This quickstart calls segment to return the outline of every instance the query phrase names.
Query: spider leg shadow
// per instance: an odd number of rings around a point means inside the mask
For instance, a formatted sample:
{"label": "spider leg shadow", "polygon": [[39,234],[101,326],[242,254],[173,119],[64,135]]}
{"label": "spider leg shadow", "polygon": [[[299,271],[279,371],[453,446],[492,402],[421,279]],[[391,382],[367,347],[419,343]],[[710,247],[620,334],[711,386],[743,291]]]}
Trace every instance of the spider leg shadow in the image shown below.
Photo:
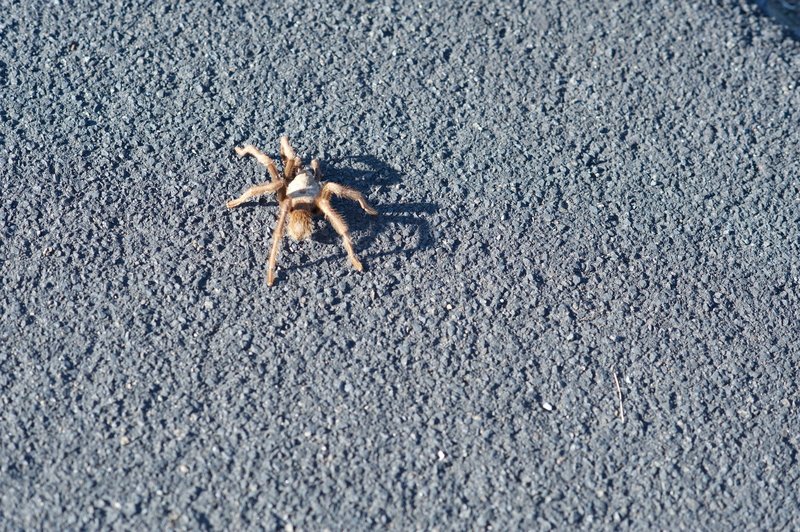
{"label": "spider leg shadow", "polygon": [[[379,216],[372,221],[377,230],[371,231],[367,237],[361,239],[359,243],[363,248],[365,257],[379,257],[400,254],[410,255],[414,252],[428,249],[434,245],[434,237],[426,215],[436,213],[439,207],[432,203],[400,203],[379,208]],[[405,246],[387,251],[382,251],[375,253],[368,253],[378,235],[385,231],[390,231],[392,227],[398,225],[411,225],[416,227],[416,241],[411,247]]]}
{"label": "spider leg shadow", "polygon": [[251,199],[246,202],[239,205],[234,209],[228,209],[228,211],[234,210],[239,211],[246,211],[258,209],[261,209],[265,207],[279,207],[279,202],[273,197],[264,196],[257,198]]}
{"label": "spider leg shadow", "polygon": [[369,187],[382,187],[400,183],[402,176],[397,170],[373,156],[368,155],[348,156],[321,162],[323,176],[323,180],[330,179],[345,185],[353,186],[365,193],[369,192]]}

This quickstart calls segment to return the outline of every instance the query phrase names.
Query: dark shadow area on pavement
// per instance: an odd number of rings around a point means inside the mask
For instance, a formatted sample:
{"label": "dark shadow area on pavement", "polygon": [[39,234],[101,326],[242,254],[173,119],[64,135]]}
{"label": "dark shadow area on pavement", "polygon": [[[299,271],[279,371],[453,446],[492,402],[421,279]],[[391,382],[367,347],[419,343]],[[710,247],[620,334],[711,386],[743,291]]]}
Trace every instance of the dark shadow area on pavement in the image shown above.
{"label": "dark shadow area on pavement", "polygon": [[795,40],[800,40],[800,0],[751,0],[754,4],[758,6],[763,13],[777,22],[786,29],[786,33]]}

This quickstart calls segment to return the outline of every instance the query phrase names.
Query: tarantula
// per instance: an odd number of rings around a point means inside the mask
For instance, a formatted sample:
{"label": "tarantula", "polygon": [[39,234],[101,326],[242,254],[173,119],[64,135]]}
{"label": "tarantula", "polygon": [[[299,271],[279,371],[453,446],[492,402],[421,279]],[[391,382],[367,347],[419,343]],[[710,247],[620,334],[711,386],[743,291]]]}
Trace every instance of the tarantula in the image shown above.
{"label": "tarantula", "polygon": [[285,226],[292,238],[297,241],[309,238],[313,230],[312,215],[323,213],[341,237],[350,261],[357,271],[363,271],[363,266],[356,256],[346,223],[330,204],[331,194],[356,201],[369,214],[374,216],[378,214],[376,210],[370,206],[359,191],[333,182],[323,182],[318,159],[312,159],[310,167],[304,167],[301,158],[297,156],[289,143],[288,137],[284,136],[280,140],[280,155],[283,166],[282,175],[270,157],[251,145],[235,148],[236,153],[241,157],[251,155],[266,168],[271,177],[271,181],[250,187],[238,198],[227,202],[226,205],[230,210],[255,197],[266,194],[275,193],[279,203],[278,220],[274,232],[268,267],[267,284],[271,287],[274,282],[277,257]]}

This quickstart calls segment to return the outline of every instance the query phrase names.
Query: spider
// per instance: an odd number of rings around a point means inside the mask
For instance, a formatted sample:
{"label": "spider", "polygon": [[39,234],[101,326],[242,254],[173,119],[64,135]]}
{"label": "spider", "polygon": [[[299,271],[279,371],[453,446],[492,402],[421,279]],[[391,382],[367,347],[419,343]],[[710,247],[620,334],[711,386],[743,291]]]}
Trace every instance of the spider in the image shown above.
{"label": "spider", "polygon": [[272,286],[274,282],[277,256],[285,227],[293,240],[300,241],[309,238],[312,232],[312,215],[323,214],[342,238],[344,247],[351,263],[358,272],[363,271],[363,266],[355,254],[347,225],[340,215],[331,207],[330,198],[332,194],[358,202],[362,209],[372,216],[378,215],[377,211],[368,204],[362,193],[354,189],[332,182],[323,182],[318,159],[312,159],[310,167],[304,167],[301,158],[297,156],[289,143],[289,138],[285,136],[280,138],[280,155],[283,166],[282,176],[272,159],[252,145],[234,148],[239,157],[251,155],[266,168],[271,177],[271,181],[250,187],[238,198],[227,202],[226,207],[232,209],[257,196],[275,193],[279,203],[278,221],[274,231],[266,284]]}

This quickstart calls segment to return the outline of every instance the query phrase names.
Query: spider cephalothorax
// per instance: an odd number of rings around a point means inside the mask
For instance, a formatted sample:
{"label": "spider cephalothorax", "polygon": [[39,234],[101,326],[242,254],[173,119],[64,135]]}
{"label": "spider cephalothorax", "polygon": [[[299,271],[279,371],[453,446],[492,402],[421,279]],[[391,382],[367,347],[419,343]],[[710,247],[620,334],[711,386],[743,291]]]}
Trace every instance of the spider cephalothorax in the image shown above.
{"label": "spider cephalothorax", "polygon": [[266,167],[271,177],[271,181],[250,187],[239,198],[226,202],[227,208],[234,208],[250,199],[264,194],[275,193],[280,204],[277,224],[275,228],[269,262],[267,282],[270,287],[274,281],[276,260],[284,227],[292,238],[299,241],[309,238],[313,230],[312,215],[322,213],[330,221],[334,228],[342,237],[343,243],[353,267],[360,272],[364,268],[355,254],[347,225],[330,204],[330,195],[335,195],[357,201],[368,214],[377,215],[376,211],[367,203],[363,195],[354,189],[330,182],[321,182],[321,171],[317,159],[312,160],[310,167],[305,167],[290,145],[287,137],[281,137],[280,154],[283,165],[283,171],[279,172],[273,160],[252,145],[234,148],[238,156],[251,155]]}

